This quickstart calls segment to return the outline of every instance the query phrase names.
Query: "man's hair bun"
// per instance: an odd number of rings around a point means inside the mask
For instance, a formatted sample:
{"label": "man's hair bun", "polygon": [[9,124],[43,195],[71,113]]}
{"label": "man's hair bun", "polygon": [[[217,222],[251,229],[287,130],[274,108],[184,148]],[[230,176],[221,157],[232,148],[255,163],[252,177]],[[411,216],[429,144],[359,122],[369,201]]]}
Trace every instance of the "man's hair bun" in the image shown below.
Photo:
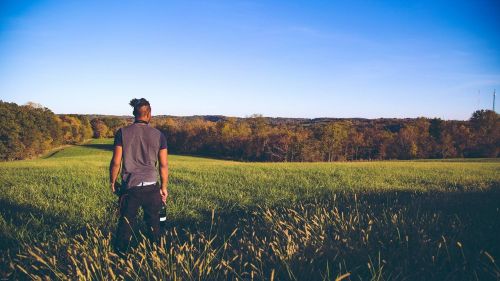
{"label": "man's hair bun", "polygon": [[135,98],[131,100],[129,104],[131,105],[129,106],[135,107],[137,104],[139,100]]}
{"label": "man's hair bun", "polygon": [[129,106],[135,107],[133,108],[138,107],[145,105],[150,105],[148,101],[146,99],[142,98],[138,99],[135,98],[131,100],[129,104],[131,105]]}

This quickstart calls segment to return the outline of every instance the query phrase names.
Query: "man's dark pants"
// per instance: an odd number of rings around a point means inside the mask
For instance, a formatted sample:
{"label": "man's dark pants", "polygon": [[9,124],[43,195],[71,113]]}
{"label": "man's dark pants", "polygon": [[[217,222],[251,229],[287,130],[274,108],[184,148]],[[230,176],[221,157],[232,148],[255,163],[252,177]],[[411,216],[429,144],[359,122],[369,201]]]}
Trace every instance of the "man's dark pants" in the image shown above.
{"label": "man's dark pants", "polygon": [[139,207],[143,207],[144,217],[147,228],[147,237],[153,242],[157,242],[159,237],[159,214],[162,204],[160,192],[158,185],[154,184],[155,185],[132,187],[126,190],[120,197],[120,217],[116,235],[115,246],[117,250],[123,252],[127,250],[129,245],[130,239],[134,228],[135,222]]}

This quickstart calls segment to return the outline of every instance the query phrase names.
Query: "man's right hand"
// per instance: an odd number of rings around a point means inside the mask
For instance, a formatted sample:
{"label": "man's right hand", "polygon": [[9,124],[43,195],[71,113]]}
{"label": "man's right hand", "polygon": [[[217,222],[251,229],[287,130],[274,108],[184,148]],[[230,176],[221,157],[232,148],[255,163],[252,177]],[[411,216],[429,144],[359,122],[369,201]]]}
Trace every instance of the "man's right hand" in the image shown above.
{"label": "man's right hand", "polygon": [[116,192],[115,187],[115,183],[113,182],[111,183],[110,184],[111,190],[113,194]]}

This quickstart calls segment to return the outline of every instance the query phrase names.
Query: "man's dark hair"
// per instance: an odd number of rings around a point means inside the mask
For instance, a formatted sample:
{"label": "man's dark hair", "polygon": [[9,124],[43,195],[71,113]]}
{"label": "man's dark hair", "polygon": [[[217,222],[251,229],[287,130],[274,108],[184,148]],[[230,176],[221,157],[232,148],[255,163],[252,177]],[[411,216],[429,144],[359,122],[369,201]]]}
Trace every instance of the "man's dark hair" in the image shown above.
{"label": "man's dark hair", "polygon": [[151,112],[151,107],[149,101],[143,98],[137,99],[135,98],[131,100],[129,104],[134,108],[133,113],[133,114],[136,118],[145,116],[146,114]]}

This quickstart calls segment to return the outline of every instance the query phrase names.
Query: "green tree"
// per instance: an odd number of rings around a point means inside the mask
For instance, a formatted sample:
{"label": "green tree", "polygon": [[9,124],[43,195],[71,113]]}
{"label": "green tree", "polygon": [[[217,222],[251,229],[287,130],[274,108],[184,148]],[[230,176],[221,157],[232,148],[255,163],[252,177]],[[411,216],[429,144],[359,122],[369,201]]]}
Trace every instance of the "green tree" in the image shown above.
{"label": "green tree", "polygon": [[337,160],[346,160],[347,148],[347,139],[349,131],[351,124],[350,122],[333,122],[324,126],[321,134],[322,150],[325,156],[325,161],[331,162]]}

